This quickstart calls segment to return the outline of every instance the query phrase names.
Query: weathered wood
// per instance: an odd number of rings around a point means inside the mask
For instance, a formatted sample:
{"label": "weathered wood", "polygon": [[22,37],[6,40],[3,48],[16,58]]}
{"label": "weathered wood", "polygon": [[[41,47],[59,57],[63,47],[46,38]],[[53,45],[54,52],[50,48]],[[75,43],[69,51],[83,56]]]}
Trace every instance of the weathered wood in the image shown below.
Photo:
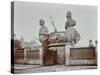
{"label": "weathered wood", "polygon": [[96,58],[95,47],[90,47],[92,48],[88,47],[83,47],[81,48],[71,48],[70,51],[70,65],[96,65],[97,64],[96,61],[97,61]]}

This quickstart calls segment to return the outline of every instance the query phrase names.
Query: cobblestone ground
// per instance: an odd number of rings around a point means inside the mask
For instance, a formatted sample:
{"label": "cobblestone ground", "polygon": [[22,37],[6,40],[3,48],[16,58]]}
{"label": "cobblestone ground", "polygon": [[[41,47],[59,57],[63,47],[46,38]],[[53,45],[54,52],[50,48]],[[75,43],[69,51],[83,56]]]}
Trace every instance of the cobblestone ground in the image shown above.
{"label": "cobblestone ground", "polygon": [[78,70],[89,69],[95,69],[98,67],[94,66],[71,66],[59,65],[47,66],[33,65],[15,65],[15,71],[14,69],[15,74],[17,74],[21,73],[19,74],[24,73],[34,73],[47,72],[51,72],[64,71]]}

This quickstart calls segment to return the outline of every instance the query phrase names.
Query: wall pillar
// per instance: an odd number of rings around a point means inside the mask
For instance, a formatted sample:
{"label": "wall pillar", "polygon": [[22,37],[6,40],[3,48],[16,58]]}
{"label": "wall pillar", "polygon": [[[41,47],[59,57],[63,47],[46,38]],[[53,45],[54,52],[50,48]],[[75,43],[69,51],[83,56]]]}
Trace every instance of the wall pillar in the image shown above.
{"label": "wall pillar", "polygon": [[24,63],[27,63],[26,54],[27,49],[24,49]]}
{"label": "wall pillar", "polygon": [[41,46],[39,51],[40,59],[40,64],[42,67],[43,63],[43,51]]}
{"label": "wall pillar", "polygon": [[66,43],[65,48],[65,65],[70,65],[70,48],[72,48],[72,45],[70,43]]}

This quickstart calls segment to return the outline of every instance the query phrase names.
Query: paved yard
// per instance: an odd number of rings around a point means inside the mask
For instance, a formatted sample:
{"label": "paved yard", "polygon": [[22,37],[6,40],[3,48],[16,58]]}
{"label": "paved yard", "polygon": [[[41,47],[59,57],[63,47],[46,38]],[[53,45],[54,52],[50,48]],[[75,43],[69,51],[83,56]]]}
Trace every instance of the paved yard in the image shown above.
{"label": "paved yard", "polygon": [[45,72],[51,72],[64,71],[78,70],[87,69],[95,69],[98,67],[94,66],[71,66],[59,65],[47,66],[33,65],[15,65],[15,73],[18,73],[16,74],[21,73],[19,74],[24,73],[32,73]]}

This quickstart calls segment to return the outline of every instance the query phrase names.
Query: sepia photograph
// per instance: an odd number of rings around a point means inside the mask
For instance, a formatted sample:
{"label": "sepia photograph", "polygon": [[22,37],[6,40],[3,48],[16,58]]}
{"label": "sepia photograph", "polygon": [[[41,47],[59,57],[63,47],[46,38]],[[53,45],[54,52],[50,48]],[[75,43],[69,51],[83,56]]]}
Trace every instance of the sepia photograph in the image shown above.
{"label": "sepia photograph", "polygon": [[97,69],[98,63],[97,65],[98,43],[97,27],[98,23],[97,21],[98,15],[97,10],[97,6],[79,5],[66,4],[50,3],[34,2],[16,1],[12,1],[11,4],[11,73],[18,74],[33,73],[52,72],[65,71],[80,70]]}

